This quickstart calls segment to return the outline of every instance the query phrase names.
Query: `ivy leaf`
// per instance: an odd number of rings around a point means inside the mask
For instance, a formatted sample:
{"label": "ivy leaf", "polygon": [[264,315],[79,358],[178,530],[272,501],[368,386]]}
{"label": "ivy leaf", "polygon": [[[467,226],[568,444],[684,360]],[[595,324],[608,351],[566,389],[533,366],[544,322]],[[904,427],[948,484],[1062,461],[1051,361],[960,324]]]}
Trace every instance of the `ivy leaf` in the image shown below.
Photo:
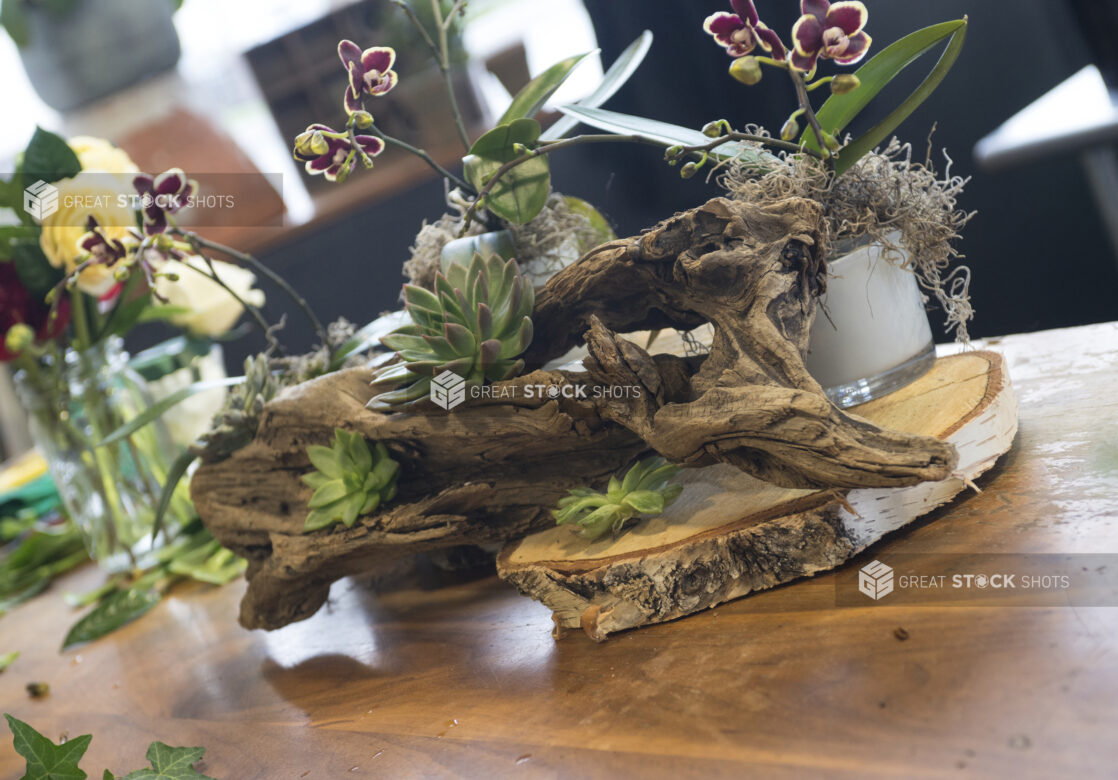
{"label": "ivy leaf", "polygon": [[214,780],[214,778],[201,774],[194,769],[193,765],[203,757],[206,748],[198,747],[172,747],[157,741],[151,744],[145,755],[152,767],[134,771],[125,776],[122,780]]}
{"label": "ivy leaf", "polygon": [[88,774],[78,767],[78,763],[88,748],[92,735],[84,735],[67,741],[60,745],[56,745],[27,724],[9,715],[4,714],[14,737],[14,748],[26,761],[26,769],[22,780],[85,780]]}
{"label": "ivy leaf", "polygon": [[161,593],[153,588],[137,588],[133,587],[110,595],[99,605],[74,625],[65,638],[62,651],[74,645],[95,640],[144,615],[161,600]]}
{"label": "ivy leaf", "polygon": [[[542,155],[526,161],[507,171],[488,193],[484,204],[493,214],[513,224],[524,224],[540,213],[550,193],[550,174],[548,160]],[[540,136],[540,124],[533,119],[521,118],[497,127],[478,138],[470,149],[470,153],[464,160],[464,173],[471,186],[480,191],[505,163],[511,162],[521,156],[515,146],[534,147]]]}

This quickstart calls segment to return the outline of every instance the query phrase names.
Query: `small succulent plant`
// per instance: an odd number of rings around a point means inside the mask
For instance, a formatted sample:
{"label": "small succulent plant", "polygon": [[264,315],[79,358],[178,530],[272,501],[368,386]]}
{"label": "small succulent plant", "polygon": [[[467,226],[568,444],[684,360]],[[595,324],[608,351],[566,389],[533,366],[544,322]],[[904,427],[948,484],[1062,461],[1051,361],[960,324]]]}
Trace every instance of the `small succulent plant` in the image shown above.
{"label": "small succulent plant", "polygon": [[515,261],[476,253],[468,265],[452,264],[445,274],[436,273],[434,292],[412,284],[403,286],[406,306],[413,323],[398,329],[381,340],[386,346],[397,351],[400,361],[382,369],[371,384],[378,393],[368,404],[371,409],[388,410],[427,398],[433,377],[448,371],[462,377],[468,385],[479,386],[488,381],[498,381],[517,376],[523,369],[525,361],[518,359],[532,341],[533,328],[530,316],[534,307],[534,289],[521,274]]}
{"label": "small succulent plant", "polygon": [[621,481],[615,476],[611,477],[605,494],[586,488],[576,488],[569,491],[569,495],[560,500],[557,509],[551,511],[558,524],[578,525],[578,535],[589,540],[596,540],[609,533],[619,534],[627,520],[642,515],[658,515],[677,498],[682,490],[682,485],[670,482],[680,469],[657,455],[640,461],[630,469]]}
{"label": "small succulent plant", "polygon": [[383,443],[378,442],[372,450],[361,434],[335,428],[335,439],[331,447],[316,445],[307,448],[308,455],[316,470],[303,476],[302,482],[315,489],[307,505],[311,510],[305,521],[304,532],[320,529],[339,521],[351,528],[358,516],[365,515],[395,497],[400,466],[389,454]]}

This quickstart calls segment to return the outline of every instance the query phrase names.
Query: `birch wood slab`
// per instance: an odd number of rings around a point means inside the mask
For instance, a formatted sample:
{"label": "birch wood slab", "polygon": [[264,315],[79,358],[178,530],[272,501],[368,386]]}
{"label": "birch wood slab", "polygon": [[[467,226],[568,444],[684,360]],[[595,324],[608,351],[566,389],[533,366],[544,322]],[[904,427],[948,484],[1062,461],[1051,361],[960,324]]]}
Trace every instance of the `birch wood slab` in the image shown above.
{"label": "birch wood slab", "polygon": [[782,488],[760,481],[726,464],[682,471],[683,494],[661,516],[647,519],[618,537],[587,543],[565,526],[548,529],[507,545],[498,557],[498,575],[553,610],[557,637],[564,629],[581,627],[590,637],[600,642],[613,632],[677,618],[750,593],[836,567],[877,540],[956,497],[1010,448],[1017,430],[1017,406],[1002,356],[985,350],[941,358],[926,376],[897,392],[850,411],[888,429],[933,436],[956,445],[960,464],[948,479],[899,488],[855,489],[841,492]]}

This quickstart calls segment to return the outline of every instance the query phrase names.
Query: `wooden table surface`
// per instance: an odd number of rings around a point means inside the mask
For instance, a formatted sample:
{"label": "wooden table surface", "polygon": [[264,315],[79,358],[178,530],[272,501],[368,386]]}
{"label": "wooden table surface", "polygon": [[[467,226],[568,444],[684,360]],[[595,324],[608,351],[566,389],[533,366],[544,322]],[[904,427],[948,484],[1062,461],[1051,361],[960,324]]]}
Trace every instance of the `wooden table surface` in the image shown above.
{"label": "wooden table surface", "polygon": [[[142,620],[92,645],[60,655],[56,650],[73,617],[60,594],[97,582],[97,572],[87,568],[0,620],[0,651],[21,650],[23,655],[0,679],[0,707],[52,736],[94,734],[86,765],[91,776],[140,767],[149,740],[208,747],[204,772],[222,780],[438,776],[483,777],[606,777],[819,776],[880,777],[996,776],[1089,778],[1118,776],[1118,609],[1107,607],[868,606],[837,608],[831,575],[776,588],[673,623],[623,633],[598,646],[579,634],[555,642],[548,610],[491,577],[379,594],[353,581],[336,584],[329,605],[311,619],[272,633],[243,631],[234,618],[243,586],[181,589]],[[871,549],[847,566],[859,567],[875,555],[903,552],[1118,553],[1118,323],[989,340],[986,345],[1006,352],[1020,404],[1020,433],[1013,449],[973,492]],[[22,767],[6,737],[0,745],[0,778],[19,778]],[[23,689],[33,679],[51,683],[50,698],[32,702]],[[893,631],[903,625],[910,638],[900,642]]]}

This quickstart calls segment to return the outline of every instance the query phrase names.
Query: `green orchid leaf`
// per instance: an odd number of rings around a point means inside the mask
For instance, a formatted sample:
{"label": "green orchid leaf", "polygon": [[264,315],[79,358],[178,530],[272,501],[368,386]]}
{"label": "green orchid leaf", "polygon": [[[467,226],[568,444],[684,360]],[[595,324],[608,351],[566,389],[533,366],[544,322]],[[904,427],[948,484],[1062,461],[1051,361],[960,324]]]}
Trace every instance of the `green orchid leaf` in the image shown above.
{"label": "green orchid leaf", "polygon": [[[605,73],[602,80],[592,93],[574,104],[584,108],[596,108],[602,105],[620,89],[631,77],[647,55],[653,40],[653,35],[650,30],[645,30],[623,52]],[[579,120],[565,114],[542,134],[541,139],[547,141],[559,140],[577,126]]]}
{"label": "green orchid leaf", "polygon": [[62,650],[100,638],[133,621],[150,611],[161,599],[161,594],[158,590],[148,587],[133,587],[111,595],[75,624],[68,633],[62,645]]}
{"label": "green orchid leaf", "polygon": [[162,398],[127,423],[114,430],[102,440],[93,446],[102,447],[124,439],[160,417],[167,411],[187,399],[198,393],[217,388],[226,387],[239,384],[245,381],[245,376],[201,381],[180,389]]}
{"label": "green orchid leaf", "polygon": [[[595,108],[569,105],[560,107],[562,112],[600,130],[620,135],[629,135],[666,147],[703,145],[712,141],[700,131],[656,120]],[[748,164],[763,168],[771,167],[778,159],[770,154],[737,142],[728,142],[709,152],[712,157],[724,159],[737,158]]]}
{"label": "green orchid leaf", "polygon": [[[514,224],[524,224],[540,213],[550,193],[550,172],[548,160],[543,155],[527,160],[504,173],[486,196],[484,205],[498,217]],[[503,165],[520,157],[515,145],[533,148],[540,137],[540,125],[535,120],[524,118],[497,127],[481,136],[471,148],[470,153],[463,161],[465,178],[477,190],[482,190]]]}
{"label": "green orchid leaf", "polygon": [[92,735],[84,735],[68,740],[60,745],[56,745],[29,725],[8,714],[4,715],[13,734],[15,751],[26,760],[26,769],[22,780],[85,780],[88,774],[79,768],[78,763],[84,755],[92,739]]}
{"label": "green orchid leaf", "polygon": [[503,125],[517,119],[534,117],[550,97],[566,80],[574,69],[586,58],[597,51],[595,51],[569,57],[555,64],[534,78],[519,91],[508,108],[496,124]]}
{"label": "green orchid leaf", "polygon": [[[83,169],[77,156],[64,139],[55,134],[38,127],[25,151],[20,170],[24,189],[39,180],[49,183],[76,176]],[[4,7],[13,3],[3,2]]]}
{"label": "green orchid leaf", "polygon": [[[967,22],[965,18],[935,25],[916,31],[888,46],[854,72],[861,83],[857,89],[841,95],[831,95],[816,114],[823,130],[837,137],[860,112],[907,66],[942,42],[948,40],[947,47],[934,68],[916,90],[899,106],[877,125],[840,151],[836,172],[841,174],[866,153],[882,143],[940,84],[957,59],[966,37]],[[814,151],[821,151],[810,127],[800,138],[805,147]]]}
{"label": "green orchid leaf", "polygon": [[182,452],[176,458],[169,469],[165,479],[160,497],[153,520],[151,538],[156,539],[162,529],[163,520],[174,497],[178,485],[196,458],[197,457],[189,452]]}
{"label": "green orchid leaf", "polygon": [[146,754],[151,767],[134,771],[126,775],[122,780],[215,780],[194,770],[193,765],[202,759],[206,749],[201,747],[173,747],[157,741],[151,744]]}

